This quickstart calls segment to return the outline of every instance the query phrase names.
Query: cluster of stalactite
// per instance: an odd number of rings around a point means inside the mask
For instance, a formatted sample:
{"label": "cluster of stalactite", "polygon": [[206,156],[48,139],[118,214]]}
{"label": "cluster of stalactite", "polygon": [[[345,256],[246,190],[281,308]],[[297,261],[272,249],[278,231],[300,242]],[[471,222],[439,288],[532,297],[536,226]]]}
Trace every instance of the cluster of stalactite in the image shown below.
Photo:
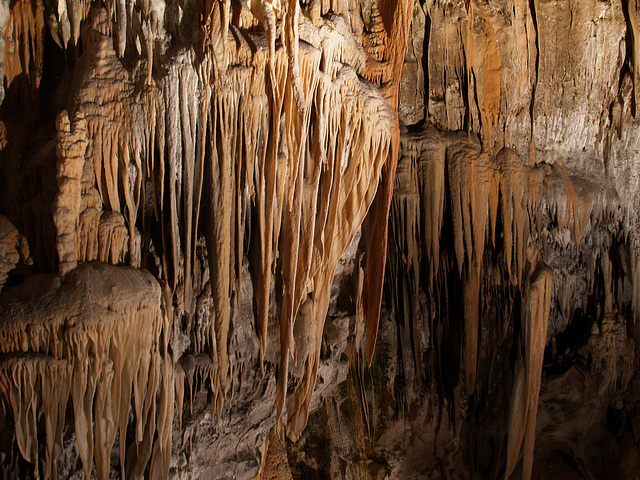
{"label": "cluster of stalactite", "polygon": [[[506,457],[501,457],[507,478],[523,456],[523,476],[529,479],[533,466],[536,417],[550,312],[570,318],[579,306],[571,289],[554,289],[554,274],[542,258],[554,249],[569,250],[587,242],[590,246],[586,277],[592,291],[597,272],[604,272],[603,315],[615,315],[625,299],[618,295],[618,282],[632,279],[630,257],[623,271],[613,272],[610,250],[621,233],[616,226],[621,213],[616,193],[584,176],[572,175],[563,165],[531,164],[506,148],[493,156],[484,151],[474,133],[443,133],[430,126],[404,129],[402,139],[402,155],[398,167],[390,219],[389,272],[387,276],[392,307],[413,351],[402,354],[412,361],[418,379],[426,375],[440,386],[440,394],[451,400],[450,416],[456,418],[464,395],[472,411],[492,408],[481,404],[493,395],[498,383],[508,396],[501,400],[510,415],[490,457],[499,458],[506,445]],[[421,328],[427,327],[427,347],[420,345]],[[478,456],[488,453],[485,446],[475,446]],[[510,374],[497,373],[506,366]],[[615,365],[610,377],[618,377]],[[617,353],[611,362],[617,365]]]}
{"label": "cluster of stalactite", "polygon": [[[111,466],[111,451],[118,433],[122,477],[141,478],[148,467],[152,478],[162,477],[169,469],[175,394],[173,368],[168,349],[169,319],[161,307],[161,287],[148,272],[103,264],[84,264],[72,270],[63,278],[51,274],[35,276],[6,293],[0,303],[1,324],[0,329],[0,388],[4,423],[13,420],[18,446],[24,459],[33,464],[36,476],[43,464],[42,478],[56,478],[56,459],[63,447],[67,404],[72,405],[77,447],[86,478],[90,478],[94,465],[97,478],[108,479]],[[127,450],[127,428],[134,429],[133,441]],[[39,445],[40,434],[44,429],[44,445]],[[39,449],[44,450],[44,459],[39,460]],[[131,411],[135,420],[129,428]]]}
{"label": "cluster of stalactite", "polygon": [[[56,115],[55,178],[52,213],[54,232],[37,243],[38,271],[56,264],[62,286],[79,275],[92,275],[92,261],[149,269],[165,289],[153,314],[125,312],[105,328],[99,311],[95,321],[102,334],[91,335],[89,313],[77,328],[89,341],[64,337],[71,313],[43,310],[16,315],[33,326],[41,322],[46,341],[27,328],[24,339],[2,344],[9,356],[3,364],[2,393],[12,413],[23,458],[38,466],[34,412],[41,407],[48,411],[46,477],[54,477],[66,401],[74,404],[78,445],[87,478],[94,458],[98,478],[108,477],[109,453],[119,429],[123,470],[129,394],[115,390],[133,386],[136,422],[134,477],[141,476],[153,450],[152,471],[167,471],[173,401],[168,382],[175,382],[179,412],[184,392],[207,381],[212,392],[212,416],[219,419],[235,373],[228,351],[232,312],[240,292],[243,260],[250,264],[261,363],[277,358],[276,414],[281,432],[297,438],[306,423],[318,367],[332,279],[339,259],[374,206],[368,220],[372,234],[365,248],[370,259],[364,304],[372,352],[380,307],[387,219],[398,152],[397,89],[413,2],[379,2],[370,14],[374,35],[352,23],[350,8],[341,2],[313,3],[302,15],[299,2],[192,2],[94,2],[79,0],[41,3],[37,0],[12,2],[9,13],[11,53],[3,71],[7,86],[19,82],[36,99],[42,70],[44,36],[50,34],[74,68],[67,90],[66,108]],[[193,315],[207,296],[212,306],[195,331],[191,358],[199,359],[195,369],[166,352],[173,319]],[[49,376],[56,371],[66,387],[49,399]],[[25,219],[25,229],[47,235],[37,215]],[[3,317],[0,334],[8,338],[17,327]],[[97,364],[79,365],[88,348],[95,352]],[[270,316],[277,316],[278,338],[269,338]],[[132,322],[149,330],[140,338],[131,334]],[[52,147],[39,153],[44,161],[52,161]],[[130,351],[122,342],[144,342]],[[290,361],[297,366],[298,377],[291,377]],[[274,296],[276,277],[283,293]],[[382,93],[365,79],[385,86]],[[165,392],[156,405],[155,390]],[[359,28],[365,44],[352,33]],[[159,446],[152,446],[156,427]],[[13,254],[11,268],[20,260]],[[16,391],[29,396],[27,403]]]}
{"label": "cluster of stalactite", "polygon": [[[196,244],[201,236],[206,239],[214,315],[208,346],[212,355],[214,403],[218,416],[227,390],[229,367],[227,348],[233,290],[239,290],[241,261],[249,253],[255,260],[254,286],[262,357],[267,346],[267,328],[272,273],[280,254],[283,289],[281,318],[278,414],[283,412],[289,356],[307,365],[305,379],[288,410],[288,422],[297,422],[296,432],[303,428],[314,382],[331,281],[337,261],[361,224],[376,191],[381,169],[389,150],[391,117],[387,106],[376,90],[359,79],[348,63],[355,63],[339,48],[321,50],[305,43],[298,53],[303,102],[301,111],[295,101],[293,77],[283,48],[270,55],[268,49],[250,49],[260,39],[248,32],[225,46],[228,66],[220,67],[216,56],[199,61],[192,49],[183,49],[165,61],[167,74],[136,91],[136,81],[121,64],[109,38],[94,30],[94,40],[85,47],[79,85],[74,98],[77,111],[83,112],[95,182],[106,210],[122,214],[128,229],[128,263],[140,266],[138,226],[149,230],[151,221],[160,221],[162,237],[160,275],[178,296],[178,309],[191,313],[195,307],[193,280]],[[292,337],[295,318],[303,303],[310,302],[309,317],[299,320],[308,324],[309,358],[298,359]],[[329,25],[316,31],[318,46],[341,40],[333,37]],[[153,197],[153,219],[140,218],[148,189]],[[123,236],[109,235],[110,242],[114,242]],[[150,235],[145,230],[142,241],[149,242]],[[117,254],[108,257],[119,262]]]}
{"label": "cluster of stalactite", "polygon": [[[635,354],[623,321],[628,310],[640,314],[640,252],[632,194],[618,199],[615,165],[615,143],[624,137],[623,118],[635,117],[638,94],[638,1],[557,5],[517,0],[509,10],[492,1],[420,2],[401,0],[288,0],[142,0],[19,0],[1,3],[4,97],[0,144],[4,172],[25,157],[22,187],[0,182],[23,196],[6,203],[24,204],[0,218],[0,288],[7,287],[0,305],[0,390],[5,417],[12,416],[21,455],[50,479],[61,447],[67,402],[73,406],[78,448],[87,477],[94,465],[99,479],[108,477],[110,452],[119,431],[121,465],[127,477],[167,475],[175,403],[180,421],[186,391],[191,406],[195,390],[209,388],[214,422],[223,416],[223,407],[247,366],[233,356],[230,341],[244,283],[250,280],[262,375],[277,375],[274,409],[280,433],[296,439],[306,424],[320,360],[331,285],[338,260],[361,227],[356,310],[366,322],[366,360],[373,359],[386,263],[391,309],[400,325],[403,367],[434,385],[456,428],[465,408],[472,428],[492,401],[507,412],[491,438],[467,436],[474,470],[511,476],[522,456],[523,478],[531,476],[542,366],[550,315],[566,323],[595,296],[599,319],[589,340],[591,366],[602,396],[628,382]],[[424,22],[420,49],[412,45],[424,84],[412,86],[425,114],[411,117],[418,124],[401,133],[398,121],[399,84],[413,13]],[[567,68],[546,41],[564,13],[586,59],[604,44],[616,51],[585,66],[584,75],[558,84],[558,70]],[[40,102],[46,48],[57,43],[68,83],[55,92],[63,100]],[[37,152],[23,146],[43,104],[56,106],[50,131],[56,139],[36,139]],[[173,324],[189,323],[188,351],[168,349]],[[576,259],[579,276],[549,268],[559,254]],[[572,282],[583,274],[588,294],[575,299]],[[56,273],[18,285],[31,271]],[[398,396],[408,397],[413,376],[408,374]],[[556,108],[556,86],[563,87],[566,105]],[[127,441],[130,411],[134,411],[135,435]],[[601,158],[585,167],[571,156]],[[584,107],[568,101],[590,91]],[[586,155],[582,135],[596,138]]]}

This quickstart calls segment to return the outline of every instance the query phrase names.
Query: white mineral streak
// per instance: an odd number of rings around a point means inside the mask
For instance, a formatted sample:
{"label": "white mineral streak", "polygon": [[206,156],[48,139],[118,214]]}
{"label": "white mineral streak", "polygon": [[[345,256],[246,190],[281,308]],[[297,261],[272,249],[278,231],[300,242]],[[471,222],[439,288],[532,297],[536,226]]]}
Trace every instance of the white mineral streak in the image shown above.
{"label": "white mineral streak", "polygon": [[86,478],[90,478],[94,461],[97,479],[109,479],[110,455],[116,434],[120,430],[120,450],[122,470],[125,478],[125,444],[130,410],[134,413],[135,435],[126,457],[126,478],[142,478],[149,459],[157,478],[164,478],[168,471],[174,402],[174,383],[172,363],[167,351],[167,325],[160,308],[161,297],[159,285],[151,275],[139,270],[93,263],[81,265],[64,276],[35,276],[4,294],[0,306],[0,388],[5,409],[12,411],[20,450],[23,456],[37,467],[37,412],[43,408],[46,434],[46,471],[43,478],[55,478],[55,459],[60,451],[67,402],[69,395],[74,411],[76,439]]}

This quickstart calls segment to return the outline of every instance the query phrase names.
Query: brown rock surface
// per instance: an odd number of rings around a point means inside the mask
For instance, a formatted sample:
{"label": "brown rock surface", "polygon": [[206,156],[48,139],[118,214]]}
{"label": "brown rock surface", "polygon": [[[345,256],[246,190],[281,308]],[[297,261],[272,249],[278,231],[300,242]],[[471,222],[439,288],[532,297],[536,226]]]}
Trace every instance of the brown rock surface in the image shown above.
{"label": "brown rock surface", "polygon": [[0,468],[8,478],[263,478],[576,478],[634,478],[640,434],[640,326],[640,124],[636,116],[640,75],[640,4],[635,0],[589,1],[509,0],[188,0],[182,1],[0,0],[0,71],[4,80],[0,102],[0,367]]}

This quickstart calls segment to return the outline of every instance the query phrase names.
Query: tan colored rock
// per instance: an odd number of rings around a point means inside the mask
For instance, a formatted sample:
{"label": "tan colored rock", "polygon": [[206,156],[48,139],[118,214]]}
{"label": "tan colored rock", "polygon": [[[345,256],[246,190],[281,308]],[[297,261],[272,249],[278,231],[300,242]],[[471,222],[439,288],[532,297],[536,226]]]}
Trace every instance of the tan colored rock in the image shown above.
{"label": "tan colored rock", "polygon": [[525,328],[527,329],[524,357],[518,361],[515,373],[516,377],[514,385],[509,422],[506,468],[505,477],[509,479],[522,452],[523,457],[522,478],[526,480],[530,479],[533,471],[536,433],[536,423],[545,348],[551,303],[553,280],[553,271],[543,263],[537,247],[529,245],[527,254],[531,266],[529,291],[526,305],[528,309]]}
{"label": "tan colored rock", "polygon": [[29,246],[26,238],[20,234],[6,216],[0,214],[0,291],[6,282],[9,274],[21,261],[27,264],[32,264],[30,257]]}
{"label": "tan colored rock", "polygon": [[45,470],[41,475],[46,479],[56,478],[56,466],[55,462],[63,447],[62,439],[65,425],[65,416],[71,380],[71,367],[67,361],[40,354],[17,353],[4,355],[0,358],[0,389],[5,408],[11,412],[16,426],[16,436],[19,448],[24,458],[35,466],[36,476],[39,472],[38,443],[38,414],[41,409],[44,413],[45,434],[46,438]]}
{"label": "tan colored rock", "polygon": [[[541,410],[544,429],[561,423],[545,407],[554,403],[540,383],[545,343],[573,322],[593,322],[586,355],[572,344],[571,361],[592,361],[587,377],[599,380],[589,411],[631,417],[632,394],[622,399],[634,361],[629,336],[640,335],[626,317],[640,312],[640,155],[640,138],[636,113],[638,74],[638,4],[634,1],[427,0],[149,1],[33,0],[0,5],[7,103],[3,104],[0,161],[9,193],[0,192],[0,206],[10,217],[29,216],[22,224],[39,257],[56,257],[64,282],[107,267],[94,261],[148,268],[163,289],[152,316],[122,314],[132,343],[141,342],[162,319],[161,351],[127,383],[134,392],[135,439],[129,450],[122,434],[119,454],[130,459],[129,477],[163,477],[173,464],[176,477],[244,477],[260,463],[259,445],[270,430],[299,439],[310,415],[350,372],[347,387],[333,398],[329,427],[337,452],[330,469],[335,476],[498,476],[515,472],[523,456],[523,477],[556,445],[535,429]],[[84,468],[105,477],[117,425],[121,429],[132,392],[119,391],[120,334],[100,332],[94,345],[101,353],[82,366],[74,362],[70,389]],[[85,352],[48,328],[47,313],[37,309],[21,343],[30,351],[0,361],[5,410],[18,418],[19,450],[34,463],[34,408],[44,408],[51,371],[65,379],[65,355],[40,350],[44,343]],[[1,229],[6,272],[20,264],[17,230]],[[52,211],[46,192],[55,183],[55,244],[30,226]],[[566,428],[558,433],[590,475],[599,476],[570,435],[591,430]],[[57,181],[49,179],[52,122],[59,111]],[[100,319],[129,301],[116,284],[117,299],[102,291]],[[190,412],[179,418],[180,444],[171,446],[174,399],[181,415],[186,390]],[[59,428],[46,437],[47,476],[59,449]],[[91,290],[74,284],[60,294],[91,305]],[[332,286],[335,271],[350,244],[351,273]],[[143,272],[87,276],[92,282],[127,281]],[[21,129],[35,132],[22,146],[13,121],[25,112],[29,113]],[[374,357],[381,311],[384,319],[380,357]],[[37,300],[26,294],[15,301],[28,311]],[[168,356],[168,325],[177,327]],[[353,432],[337,418],[341,414],[355,425]],[[563,376],[578,385],[576,372]],[[411,125],[401,134],[399,120]]]}
{"label": "tan colored rock", "polygon": [[78,222],[82,198],[81,183],[87,145],[87,137],[86,124],[82,111],[78,111],[74,118],[73,129],[67,112],[63,111],[57,116],[56,125],[58,132],[58,140],[56,151],[58,158],[57,169],[58,191],[55,205],[53,209],[53,216],[56,227],[56,247],[58,255],[60,273],[64,275],[75,268],[78,262]]}
{"label": "tan colored rock", "polygon": [[[160,287],[150,274],[136,269],[94,263],[80,265],[63,277],[55,275],[37,275],[5,293],[0,300],[0,331],[2,357],[0,369],[0,388],[3,400],[13,414],[19,445],[23,456],[37,467],[37,409],[44,408],[46,429],[47,469],[44,478],[55,478],[55,460],[60,451],[68,397],[73,406],[77,446],[86,476],[90,475],[94,462],[98,479],[109,479],[111,449],[119,429],[121,469],[125,472],[126,433],[130,411],[136,415],[134,440],[127,454],[127,478],[141,478],[150,459],[153,466],[159,461],[161,479],[168,470],[168,449],[171,444],[171,424],[173,417],[173,366],[166,363],[167,350],[160,340],[169,338],[160,305]],[[156,430],[159,438],[153,442]]]}
{"label": "tan colored rock", "polygon": [[267,437],[265,441],[265,452],[259,475],[257,480],[292,480],[293,478],[288,463],[286,451],[283,442],[273,430]]}
{"label": "tan colored rock", "polygon": [[128,241],[128,235],[123,216],[117,212],[105,212],[100,218],[97,230],[98,244],[98,250],[97,259],[103,262],[110,263],[116,265],[124,261],[125,256],[127,252]]}

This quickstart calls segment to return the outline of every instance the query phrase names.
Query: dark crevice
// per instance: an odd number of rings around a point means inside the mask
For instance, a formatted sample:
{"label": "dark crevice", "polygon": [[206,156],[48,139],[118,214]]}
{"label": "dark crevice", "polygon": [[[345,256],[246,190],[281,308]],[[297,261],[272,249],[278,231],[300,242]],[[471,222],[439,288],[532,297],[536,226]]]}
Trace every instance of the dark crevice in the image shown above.
{"label": "dark crevice", "polygon": [[429,48],[431,28],[431,19],[428,10],[423,6],[425,17],[425,31],[423,45],[423,51],[422,64],[424,80],[424,94],[425,122],[428,122],[429,118],[429,101],[430,97],[429,74]]}
{"label": "dark crevice", "polygon": [[[622,66],[620,70],[620,75],[618,85],[618,91],[620,93],[625,76],[628,75],[633,75],[634,69],[638,67],[632,64],[635,56],[634,40],[633,36],[632,25],[629,13],[629,0],[622,0],[621,5],[623,12],[626,26],[625,39],[625,58]],[[636,87],[635,80],[632,76],[633,84],[633,94],[631,97],[631,112],[634,119],[636,116],[636,108],[635,93]]]}
{"label": "dark crevice", "polygon": [[[478,128],[477,133],[482,146],[486,148],[486,145],[483,145],[482,114],[481,116],[479,106],[480,104],[478,94],[477,80],[475,74],[475,72],[472,67],[470,70],[471,75],[473,78],[473,96],[476,107],[478,110]],[[491,140],[489,137],[488,141],[491,142]],[[470,108],[470,102],[469,105]]]}
{"label": "dark crevice", "polygon": [[534,119],[535,99],[539,74],[540,49],[539,36],[539,32],[535,4],[535,0],[529,0],[529,6],[535,33],[536,58],[535,61],[535,77],[533,81],[530,106],[530,123],[531,121],[530,130],[530,149],[532,155],[535,147],[534,138]]}

